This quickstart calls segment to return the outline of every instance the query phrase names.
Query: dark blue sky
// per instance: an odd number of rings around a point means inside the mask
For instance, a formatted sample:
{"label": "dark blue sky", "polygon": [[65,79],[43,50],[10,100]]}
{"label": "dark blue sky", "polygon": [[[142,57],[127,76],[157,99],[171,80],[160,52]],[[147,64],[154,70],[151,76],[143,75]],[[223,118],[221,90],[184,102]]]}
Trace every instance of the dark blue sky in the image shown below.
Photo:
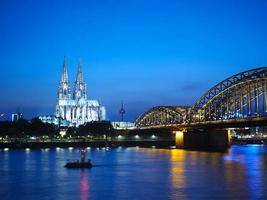
{"label": "dark blue sky", "polygon": [[10,118],[9,114],[19,108],[28,119],[37,115],[53,114],[55,109],[56,95],[62,67],[63,57],[67,57],[69,75],[73,85],[76,74],[78,58],[81,58],[85,79],[87,83],[89,99],[97,99],[107,107],[108,118],[112,120],[119,120],[118,110],[123,99],[127,113],[125,117],[129,120],[133,120],[147,108],[158,105],[191,105],[207,90],[215,84],[233,74],[246,70],[267,65],[267,1],[251,0],[193,1],[141,0],[105,0],[86,1],[48,0],[0,0],[0,88],[1,92],[0,105],[0,112],[6,112],[6,119]]}

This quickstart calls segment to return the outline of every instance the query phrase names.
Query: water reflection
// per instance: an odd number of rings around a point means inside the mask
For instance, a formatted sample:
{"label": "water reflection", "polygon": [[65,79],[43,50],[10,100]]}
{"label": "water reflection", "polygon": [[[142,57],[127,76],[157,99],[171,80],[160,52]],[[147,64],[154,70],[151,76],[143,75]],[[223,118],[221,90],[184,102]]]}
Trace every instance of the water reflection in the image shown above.
{"label": "water reflection", "polygon": [[178,199],[186,199],[186,194],[184,190],[183,189],[186,185],[185,166],[185,152],[184,150],[180,150],[174,149],[176,150],[170,150],[170,160],[171,162],[170,175],[172,186],[172,187],[174,190],[178,190],[180,192],[174,193],[170,193],[170,196],[173,200],[173,198]]}
{"label": "water reflection", "polygon": [[171,166],[171,170],[170,175],[173,187],[174,188],[180,188],[185,187],[186,183],[185,170],[185,160],[184,162],[185,156],[185,151],[183,150],[171,150],[170,152]]}
{"label": "water reflection", "polygon": [[[263,199],[266,192],[266,163],[266,154],[264,154],[264,150],[265,150],[264,146],[258,145],[260,146],[257,146],[253,145],[246,149],[248,153],[244,164],[246,173],[247,173],[247,180],[249,185],[248,190],[250,194],[250,196],[254,199]],[[261,155],[262,156],[257,156],[257,155]]]}
{"label": "water reflection", "polygon": [[89,198],[89,191],[88,176],[88,171],[86,170],[82,170],[81,173],[81,177],[80,188],[81,186],[80,195],[80,199],[83,200],[88,200]]}
{"label": "water reflection", "polygon": [[[98,167],[93,168],[89,170],[68,170],[63,167],[67,159],[73,160],[80,156],[77,149],[44,149],[40,150],[30,149],[30,151],[24,150],[18,150],[0,151],[0,195],[9,194],[12,200],[18,196],[23,200],[31,198],[34,199],[75,199],[79,198],[82,200],[91,199],[196,199],[267,199],[266,193],[267,179],[267,146],[233,146],[231,150],[227,153],[215,153],[190,151],[171,149],[120,148],[105,150],[92,148],[88,155]],[[16,194],[12,191],[16,190]]]}

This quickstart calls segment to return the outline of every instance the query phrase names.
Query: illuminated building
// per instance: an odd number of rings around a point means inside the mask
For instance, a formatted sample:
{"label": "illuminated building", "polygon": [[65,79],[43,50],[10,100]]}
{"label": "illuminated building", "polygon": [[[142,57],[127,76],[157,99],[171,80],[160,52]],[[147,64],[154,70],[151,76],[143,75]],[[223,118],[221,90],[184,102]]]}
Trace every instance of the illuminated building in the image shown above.
{"label": "illuminated building", "polygon": [[133,125],[135,124],[131,122],[119,121],[117,122],[111,122],[112,125],[114,129],[132,129],[136,126]]}
{"label": "illuminated building", "polygon": [[12,120],[13,122],[17,121],[21,119],[23,119],[23,114],[18,112],[13,114],[12,115]]}
{"label": "illuminated building", "polygon": [[86,84],[83,79],[82,67],[79,61],[77,75],[74,87],[73,95],[71,95],[70,83],[68,77],[66,62],[66,60],[64,57],[63,69],[57,95],[56,113],[55,114],[56,117],[63,120],[68,121],[70,126],[78,126],[83,124],[87,122],[105,120],[106,111],[105,107],[101,106],[97,100],[87,100]]}

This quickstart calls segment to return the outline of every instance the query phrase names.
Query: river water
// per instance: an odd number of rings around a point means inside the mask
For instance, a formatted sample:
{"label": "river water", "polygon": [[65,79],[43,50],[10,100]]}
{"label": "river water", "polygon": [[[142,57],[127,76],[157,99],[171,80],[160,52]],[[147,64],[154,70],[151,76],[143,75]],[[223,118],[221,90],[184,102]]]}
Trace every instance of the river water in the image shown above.
{"label": "river water", "polygon": [[217,153],[164,149],[134,148],[94,149],[88,149],[88,155],[96,166],[91,169],[80,170],[74,169],[66,169],[63,167],[67,159],[75,159],[79,158],[79,150],[71,148],[61,149],[26,149],[18,150],[4,149],[0,150],[0,199],[40,200],[44,199],[69,200],[78,199],[82,200],[93,199],[99,200],[120,199],[158,199],[162,200],[167,199],[267,199],[267,146],[247,145],[249,146],[232,146],[231,150],[227,153]]}

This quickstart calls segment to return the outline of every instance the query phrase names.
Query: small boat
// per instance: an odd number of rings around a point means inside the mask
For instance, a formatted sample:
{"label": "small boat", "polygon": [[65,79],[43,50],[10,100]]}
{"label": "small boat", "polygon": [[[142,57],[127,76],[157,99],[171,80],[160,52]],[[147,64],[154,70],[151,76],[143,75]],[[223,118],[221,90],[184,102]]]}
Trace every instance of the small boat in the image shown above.
{"label": "small boat", "polygon": [[69,168],[91,168],[93,166],[91,160],[89,159],[86,161],[85,162],[86,152],[87,152],[86,149],[81,149],[80,151],[81,155],[81,159],[79,162],[79,160],[72,162],[67,162],[64,166],[64,167]]}
{"label": "small boat", "polygon": [[80,161],[76,162],[78,161],[74,162],[67,162],[64,167],[69,168],[91,168],[93,166],[91,162],[91,160],[86,161],[88,162],[78,162]]}

